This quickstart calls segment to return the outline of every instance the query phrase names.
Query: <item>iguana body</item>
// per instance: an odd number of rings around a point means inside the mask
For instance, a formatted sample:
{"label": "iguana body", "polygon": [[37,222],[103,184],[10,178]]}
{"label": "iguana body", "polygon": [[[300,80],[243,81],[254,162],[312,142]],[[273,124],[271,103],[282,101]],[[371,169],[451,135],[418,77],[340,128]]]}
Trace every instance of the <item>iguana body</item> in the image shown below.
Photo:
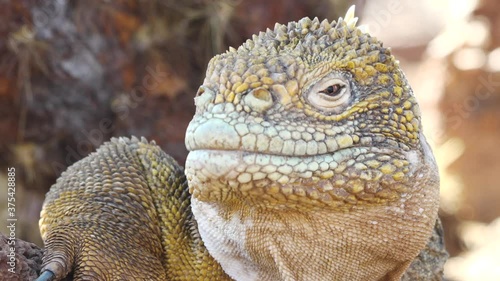
{"label": "iguana body", "polygon": [[330,23],[307,19],[276,27],[211,60],[206,78],[195,99],[197,111],[186,133],[186,145],[190,151],[186,164],[187,188],[181,168],[156,146],[145,141],[117,139],[103,146],[95,153],[69,168],[48,193],[40,223],[47,250],[44,262],[46,269],[62,277],[74,268],[76,279],[94,275],[96,280],[232,280],[394,280],[398,280],[429,239],[437,216],[439,185],[436,165],[422,132],[418,106],[411,90],[395,59],[379,41],[355,27],[356,20],[349,12],[345,19]]}
{"label": "iguana body", "polygon": [[144,140],[119,138],[103,145],[96,152],[81,160],[64,172],[46,196],[44,207],[41,214],[40,227],[47,249],[44,259],[45,269],[52,271],[60,278],[74,270],[74,280],[86,280],[92,275],[97,280],[228,280],[220,267],[208,253],[199,237],[196,223],[190,210],[190,197],[183,171],[174,160],[153,143]]}

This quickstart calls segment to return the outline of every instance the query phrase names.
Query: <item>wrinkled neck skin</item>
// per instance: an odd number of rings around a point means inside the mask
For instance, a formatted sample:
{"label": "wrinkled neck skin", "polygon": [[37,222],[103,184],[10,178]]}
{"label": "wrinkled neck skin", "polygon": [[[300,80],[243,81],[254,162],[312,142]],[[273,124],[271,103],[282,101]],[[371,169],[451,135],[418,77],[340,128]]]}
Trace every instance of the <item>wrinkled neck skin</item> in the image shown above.
{"label": "wrinkled neck skin", "polygon": [[[194,151],[189,154],[186,164],[186,172],[192,196],[192,210],[198,224],[200,234],[210,254],[219,262],[226,273],[236,280],[344,280],[398,280],[412,261],[426,244],[437,216],[439,185],[436,164],[424,136],[420,135],[421,144],[418,150],[402,151],[394,149],[394,154],[409,162],[409,170],[406,174],[408,180],[398,187],[397,194],[386,199],[368,201],[351,196],[341,200],[334,198],[327,203],[300,196],[301,192],[294,192],[295,196],[284,193],[284,186],[273,196],[267,196],[277,190],[272,183],[250,182],[246,184],[239,183],[237,179],[241,172],[254,164],[247,153],[228,151]],[[302,189],[308,193],[311,189],[311,183],[298,181],[291,189],[295,191]],[[391,189],[390,183],[381,181],[379,189]],[[364,153],[377,153],[377,149],[369,149]],[[329,180],[333,181],[336,177],[335,173]],[[289,176],[294,177],[293,171]]]}

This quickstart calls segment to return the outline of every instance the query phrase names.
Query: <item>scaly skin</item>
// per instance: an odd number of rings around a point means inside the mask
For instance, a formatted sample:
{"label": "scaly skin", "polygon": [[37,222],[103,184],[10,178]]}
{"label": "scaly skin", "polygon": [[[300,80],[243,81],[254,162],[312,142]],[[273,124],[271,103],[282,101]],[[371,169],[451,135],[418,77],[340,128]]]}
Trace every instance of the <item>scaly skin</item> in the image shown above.
{"label": "scaly skin", "polygon": [[[206,78],[196,99],[197,111],[187,130],[186,143],[190,152],[186,164],[186,173],[192,197],[192,208],[203,240],[209,252],[232,278],[243,280],[332,280],[398,280],[427,241],[436,220],[439,199],[438,174],[434,159],[422,133],[419,109],[412,91],[394,57],[379,41],[356,28],[353,19],[331,23],[306,18],[260,34],[238,48],[215,57],[209,64]],[[343,84],[345,90],[330,98],[325,94],[327,87]]]}
{"label": "scaly skin", "polygon": [[42,272],[46,270],[54,272],[58,280],[74,270],[74,280],[230,280],[224,273],[217,262],[208,254],[198,234],[197,227],[190,210],[190,197],[182,169],[174,160],[153,143],[149,143],[145,140],[119,138],[103,145],[94,153],[76,163],[64,172],[46,196],[40,220],[40,229],[46,248]]}
{"label": "scaly skin", "polygon": [[439,179],[434,159],[422,133],[419,109],[410,87],[393,56],[378,40],[360,31],[355,25],[356,20],[349,11],[346,19],[332,22],[305,19],[276,27],[249,40],[240,47],[213,58],[209,64],[206,78],[195,99],[197,111],[186,132],[186,145],[190,151],[186,165],[189,194],[181,168],[156,146],[145,141],[118,139],[104,145],[95,153],[69,168],[48,193],[40,223],[47,250],[43,268],[61,278],[74,268],[76,280],[95,276],[95,280],[297,280],[398,280],[428,241],[437,218]]}

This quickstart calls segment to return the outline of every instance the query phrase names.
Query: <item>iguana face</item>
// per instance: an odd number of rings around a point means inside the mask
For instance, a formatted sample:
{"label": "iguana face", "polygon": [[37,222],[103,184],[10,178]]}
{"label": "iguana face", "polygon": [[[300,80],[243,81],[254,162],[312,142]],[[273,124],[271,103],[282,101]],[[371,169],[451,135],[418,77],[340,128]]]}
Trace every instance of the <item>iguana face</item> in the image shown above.
{"label": "iguana face", "polygon": [[332,23],[305,18],[297,23],[276,26],[274,31],[269,30],[249,40],[239,48],[218,56],[210,62],[205,80],[196,97],[197,112],[186,133],[186,145],[191,152],[188,164],[194,159],[212,159],[212,164],[207,163],[197,177],[200,182],[211,181],[223,174],[222,184],[196,185],[191,186],[194,196],[201,196],[207,200],[221,201],[233,198],[243,199],[258,196],[259,200],[284,202],[288,207],[291,200],[300,204],[312,204],[342,207],[346,203],[367,204],[396,199],[412,188],[413,179],[417,174],[410,162],[421,150],[419,109],[411,90],[390,51],[376,39],[362,32],[351,23],[340,20]]}
{"label": "iguana face", "polygon": [[[209,251],[232,277],[245,276],[242,280],[284,278],[289,275],[296,279],[304,275],[294,262],[285,262],[299,249],[331,247],[318,258],[328,261],[327,265],[315,270],[319,279],[334,276],[380,276],[398,276],[424,244],[435,220],[438,203],[438,176],[432,155],[421,132],[420,113],[411,89],[393,56],[378,40],[355,27],[356,19],[349,13],[344,20],[333,22],[304,19],[267,30],[242,45],[212,59],[208,67],[206,78],[195,99],[197,110],[186,132],[186,146],[191,151],[186,162],[186,173],[193,198],[193,211],[200,225],[200,232]],[[305,233],[299,229],[307,220],[317,224],[320,229],[301,246],[284,242],[280,251],[272,250],[272,246],[281,243],[261,237],[268,235],[290,240],[299,239]],[[330,264],[341,258],[343,251],[348,264],[357,259],[362,263],[373,263],[376,270],[358,275],[341,275],[343,270]],[[374,260],[389,257],[397,262],[375,266]],[[213,224],[239,234],[231,238],[222,231],[214,230]],[[366,239],[375,240],[364,244],[373,254],[365,254],[358,242]],[[392,256],[380,247],[398,246]],[[404,237],[421,228],[421,237]],[[232,243],[239,246],[224,248],[214,245]],[[209,221],[213,226],[205,226],[199,221]],[[286,220],[292,225],[279,223],[279,218]],[[258,257],[258,251],[271,254]],[[280,231],[273,234],[272,227],[278,227]],[[344,236],[330,232],[345,231]],[[400,244],[400,238],[409,240]],[[279,266],[280,262],[290,266]]]}

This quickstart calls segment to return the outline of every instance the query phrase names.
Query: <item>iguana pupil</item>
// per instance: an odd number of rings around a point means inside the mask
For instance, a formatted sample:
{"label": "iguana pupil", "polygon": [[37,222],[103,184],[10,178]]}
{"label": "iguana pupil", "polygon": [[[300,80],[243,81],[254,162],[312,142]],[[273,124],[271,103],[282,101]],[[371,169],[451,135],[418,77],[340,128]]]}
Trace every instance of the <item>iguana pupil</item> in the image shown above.
{"label": "iguana pupil", "polygon": [[329,96],[335,96],[341,93],[341,90],[346,86],[344,85],[335,84],[326,88],[325,90],[321,91],[323,93]]}

